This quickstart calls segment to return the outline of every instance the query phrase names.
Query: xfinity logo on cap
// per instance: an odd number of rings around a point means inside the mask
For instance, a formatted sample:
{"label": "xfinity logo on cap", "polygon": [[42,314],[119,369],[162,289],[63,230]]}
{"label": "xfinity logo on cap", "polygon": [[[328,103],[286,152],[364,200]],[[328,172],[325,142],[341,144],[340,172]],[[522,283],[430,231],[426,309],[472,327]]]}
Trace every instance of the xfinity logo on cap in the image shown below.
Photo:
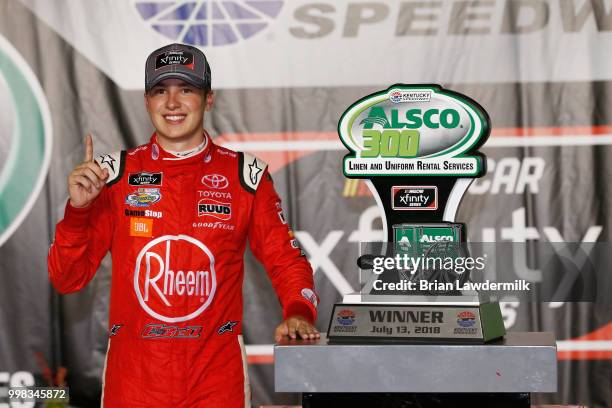
{"label": "xfinity logo on cap", "polygon": [[180,51],[171,51],[158,55],[156,58],[155,70],[171,65],[175,65],[177,64],[186,66],[189,68],[193,69],[193,56],[191,53]]}
{"label": "xfinity logo on cap", "polygon": [[283,1],[257,0],[239,0],[227,1],[203,0],[186,2],[182,0],[155,1],[149,0],[132,0],[138,13],[152,29],[171,40],[196,46],[221,46],[235,43],[243,39],[248,39],[266,28],[278,15],[283,5]]}

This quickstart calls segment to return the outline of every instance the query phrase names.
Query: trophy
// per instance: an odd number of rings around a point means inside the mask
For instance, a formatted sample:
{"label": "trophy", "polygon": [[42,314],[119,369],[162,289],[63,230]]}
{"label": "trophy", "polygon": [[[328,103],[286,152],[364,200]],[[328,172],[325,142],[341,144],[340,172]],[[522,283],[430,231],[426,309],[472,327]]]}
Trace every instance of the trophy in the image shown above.
{"label": "trophy", "polygon": [[498,301],[469,289],[470,273],[485,268],[485,259],[471,258],[466,239],[466,225],[456,221],[458,207],[471,182],[486,173],[486,158],[478,150],[488,138],[490,131],[490,120],[485,110],[475,101],[464,95],[445,89],[438,85],[414,85],[396,84],[385,90],[368,95],[350,106],[341,117],[338,130],[342,142],[350,152],[344,157],[343,170],[346,177],[365,179],[381,211],[385,242],[362,244],[358,262],[363,286],[361,292],[345,295],[343,302],[334,305],[328,331],[329,343],[364,342],[484,343],[504,337],[505,331]]}

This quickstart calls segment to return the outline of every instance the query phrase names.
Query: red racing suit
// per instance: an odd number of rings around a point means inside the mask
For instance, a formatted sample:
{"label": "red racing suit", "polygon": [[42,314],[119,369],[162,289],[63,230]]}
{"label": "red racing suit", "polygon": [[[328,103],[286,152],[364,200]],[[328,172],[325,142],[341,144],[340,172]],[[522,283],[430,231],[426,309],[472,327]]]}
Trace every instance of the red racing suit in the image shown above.
{"label": "red racing suit", "polygon": [[67,203],[64,219],[58,224],[48,260],[49,278],[58,292],[69,293],[81,289],[92,279],[103,257],[110,249],[112,257],[112,277],[108,349],[104,371],[102,405],[112,407],[136,406],[225,407],[251,406],[244,347],[242,341],[242,306],[243,258],[247,237],[253,254],[263,263],[282,305],[284,317],[299,315],[315,321],[317,297],[314,293],[312,270],[284,218],[280,202],[264,162],[245,153],[237,153],[214,144],[207,134],[204,149],[183,159],[161,149],[154,134],[149,143],[131,150],[101,156],[95,159],[110,175],[107,185],[89,207],[80,210]]}

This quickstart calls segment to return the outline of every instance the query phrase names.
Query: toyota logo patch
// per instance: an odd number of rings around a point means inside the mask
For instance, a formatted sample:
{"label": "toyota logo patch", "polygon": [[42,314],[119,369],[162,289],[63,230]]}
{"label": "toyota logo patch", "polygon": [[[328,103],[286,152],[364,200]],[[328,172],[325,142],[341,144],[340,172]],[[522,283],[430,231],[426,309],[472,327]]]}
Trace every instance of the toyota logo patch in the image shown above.
{"label": "toyota logo patch", "polygon": [[226,177],[222,175],[216,174],[212,174],[210,175],[206,175],[202,177],[202,184],[210,188],[217,189],[224,189],[228,187],[229,183]]}

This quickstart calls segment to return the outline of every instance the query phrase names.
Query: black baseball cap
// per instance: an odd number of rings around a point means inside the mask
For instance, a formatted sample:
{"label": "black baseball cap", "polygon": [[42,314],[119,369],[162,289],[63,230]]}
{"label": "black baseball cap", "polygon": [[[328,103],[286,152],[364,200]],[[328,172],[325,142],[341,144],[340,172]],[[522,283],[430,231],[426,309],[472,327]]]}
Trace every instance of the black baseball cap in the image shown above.
{"label": "black baseball cap", "polygon": [[196,87],[206,90],[211,90],[211,74],[210,67],[203,52],[196,48],[185,44],[174,43],[163,47],[156,50],[149,55],[146,61],[145,72],[145,91],[147,92],[157,84],[165,79],[172,78],[177,78],[183,80]]}

